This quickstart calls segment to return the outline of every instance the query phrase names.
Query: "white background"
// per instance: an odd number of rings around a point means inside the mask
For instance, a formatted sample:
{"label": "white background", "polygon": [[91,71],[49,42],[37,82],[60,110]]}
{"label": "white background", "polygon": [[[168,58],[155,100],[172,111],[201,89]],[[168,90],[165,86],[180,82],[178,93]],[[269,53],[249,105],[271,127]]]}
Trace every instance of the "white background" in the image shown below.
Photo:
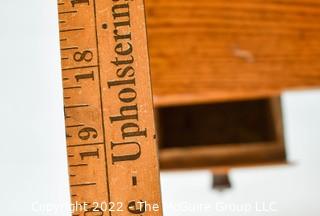
{"label": "white background", "polygon": [[[22,216],[45,215],[64,216],[69,214],[65,211],[45,213],[32,211],[32,203],[38,210],[39,204],[53,204],[57,206],[69,202],[68,181],[64,132],[63,108],[61,85],[56,1],[49,0],[15,1],[6,1],[2,0],[0,10],[0,58],[1,64],[0,73],[0,197],[1,215]],[[319,171],[320,159],[318,155],[320,151],[320,91],[286,93],[283,97],[283,104],[287,146],[291,162],[297,163],[292,167],[262,168],[235,170],[230,174],[234,187],[229,191],[221,193],[211,190],[211,176],[209,172],[175,173],[162,173],[161,177],[165,215],[185,216],[200,215],[285,215],[298,216],[303,215],[316,216],[320,214],[320,178]],[[233,212],[230,208],[235,206],[242,211],[244,205],[254,207],[255,202],[269,204],[273,202],[277,212],[257,212],[252,209],[246,212]],[[186,208],[197,208],[201,203],[211,209],[186,210]]]}

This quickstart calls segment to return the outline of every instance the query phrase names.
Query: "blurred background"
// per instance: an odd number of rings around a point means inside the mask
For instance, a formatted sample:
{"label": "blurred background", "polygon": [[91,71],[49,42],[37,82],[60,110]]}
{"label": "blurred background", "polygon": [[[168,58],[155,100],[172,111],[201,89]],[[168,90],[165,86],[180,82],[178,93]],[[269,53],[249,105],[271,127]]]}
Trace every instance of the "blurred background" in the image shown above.
{"label": "blurred background", "polygon": [[[319,158],[320,91],[316,88],[320,85],[319,36],[320,3],[313,1],[265,1],[253,0],[231,1],[160,1],[146,0],[148,35],[159,138],[162,194],[165,215],[296,215],[320,215]],[[62,204],[69,202],[67,163],[65,141],[57,14],[56,1],[36,0],[26,2],[21,0],[13,2],[3,1],[0,10],[1,33],[0,38],[1,52],[0,105],[0,171],[0,199],[3,214],[18,215],[68,215],[66,210],[34,212],[32,205],[49,203]]]}

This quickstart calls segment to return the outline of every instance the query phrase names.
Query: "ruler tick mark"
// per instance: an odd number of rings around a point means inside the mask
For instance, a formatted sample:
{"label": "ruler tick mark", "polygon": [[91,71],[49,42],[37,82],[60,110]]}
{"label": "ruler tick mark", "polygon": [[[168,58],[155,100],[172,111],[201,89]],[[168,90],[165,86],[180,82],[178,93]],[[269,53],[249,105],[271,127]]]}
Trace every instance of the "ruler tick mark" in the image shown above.
{"label": "ruler tick mark", "polygon": [[72,47],[63,47],[59,50],[63,51],[67,50],[78,49],[78,47],[76,46]]}
{"label": "ruler tick mark", "polygon": [[63,29],[59,31],[61,32],[66,32],[79,31],[86,29],[82,27],[81,28],[67,29]]}
{"label": "ruler tick mark", "polygon": [[85,125],[84,124],[80,124],[78,125],[67,125],[66,128],[80,127]]}
{"label": "ruler tick mark", "polygon": [[73,164],[69,165],[69,167],[77,167],[88,166],[88,164]]}
{"label": "ruler tick mark", "polygon": [[77,13],[79,11],[74,10],[72,11],[67,11],[59,12],[59,14],[64,14],[73,13]]}
{"label": "ruler tick mark", "polygon": [[73,86],[69,87],[64,87],[64,89],[74,89],[81,88],[81,86]]}
{"label": "ruler tick mark", "polygon": [[70,147],[74,147],[87,146],[100,145],[104,145],[104,142],[99,142],[95,143],[91,143],[77,144],[73,144],[67,145],[68,149]]}
{"label": "ruler tick mark", "polygon": [[91,186],[96,185],[96,183],[84,183],[80,184],[75,184],[69,185],[72,187],[78,187]]}
{"label": "ruler tick mark", "polygon": [[84,104],[80,104],[76,105],[64,106],[65,109],[69,109],[76,108],[88,107],[90,105]]}
{"label": "ruler tick mark", "polygon": [[62,68],[63,71],[68,70],[83,69],[87,68],[98,67],[98,65],[91,65],[89,66],[82,66],[76,67],[66,68]]}

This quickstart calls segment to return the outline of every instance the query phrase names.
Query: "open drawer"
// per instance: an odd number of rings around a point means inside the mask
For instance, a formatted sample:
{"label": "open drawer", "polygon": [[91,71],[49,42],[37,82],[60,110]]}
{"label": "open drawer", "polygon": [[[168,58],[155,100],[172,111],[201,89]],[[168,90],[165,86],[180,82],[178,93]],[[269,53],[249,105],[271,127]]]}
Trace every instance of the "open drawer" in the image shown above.
{"label": "open drawer", "polygon": [[217,169],[240,166],[245,166],[286,163],[286,156],[283,138],[282,121],[280,103],[278,96],[277,98],[229,102],[180,106],[162,107],[157,109],[157,120],[160,154],[160,167],[163,169],[181,169],[204,168]]}

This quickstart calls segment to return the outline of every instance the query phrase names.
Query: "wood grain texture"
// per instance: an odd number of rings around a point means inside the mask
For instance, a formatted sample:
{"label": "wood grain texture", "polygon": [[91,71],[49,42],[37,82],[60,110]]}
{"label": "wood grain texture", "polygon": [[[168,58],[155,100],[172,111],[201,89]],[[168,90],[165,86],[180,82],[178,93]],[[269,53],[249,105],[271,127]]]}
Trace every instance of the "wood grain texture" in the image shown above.
{"label": "wood grain texture", "polygon": [[159,106],[186,103],[251,98],[277,95],[285,89],[320,86],[320,2],[316,0],[225,0],[146,0],[148,36],[151,61],[151,67],[155,104]]}

